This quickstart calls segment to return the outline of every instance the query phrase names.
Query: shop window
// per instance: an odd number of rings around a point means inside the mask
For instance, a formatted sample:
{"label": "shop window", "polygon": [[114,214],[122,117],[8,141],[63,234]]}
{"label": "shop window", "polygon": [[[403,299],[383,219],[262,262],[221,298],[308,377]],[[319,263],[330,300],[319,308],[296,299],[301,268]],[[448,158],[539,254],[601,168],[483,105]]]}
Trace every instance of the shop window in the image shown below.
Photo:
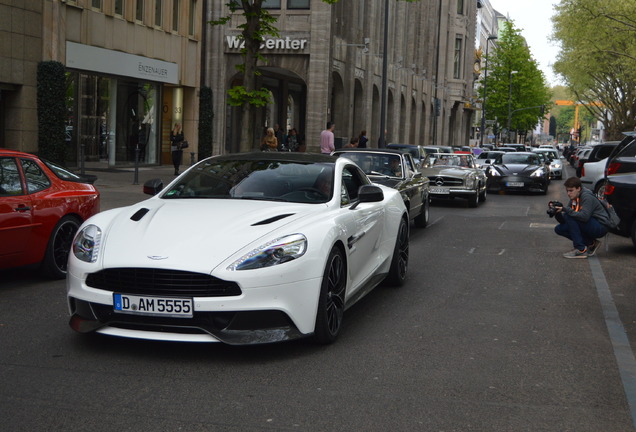
{"label": "shop window", "polygon": [[189,16],[188,23],[188,34],[189,36],[193,36],[195,35],[196,25],[196,8],[197,4],[196,0],[190,0]]}
{"label": "shop window", "polygon": [[124,0],[115,0],[114,9],[114,11],[115,15],[119,16],[123,16],[124,6]]}
{"label": "shop window", "polygon": [[455,40],[454,60],[453,77],[455,79],[461,79],[461,68],[462,64],[461,60],[462,56],[462,38],[458,36]]}
{"label": "shop window", "polygon": [[281,9],[281,0],[263,0],[262,4],[262,8],[267,9]]}
{"label": "shop window", "polygon": [[162,9],[163,1],[161,0],[155,0],[155,20],[154,25],[158,27],[162,27],[162,18],[163,14],[162,13]]}
{"label": "shop window", "polygon": [[135,19],[140,22],[143,22],[144,14],[144,0],[137,0],[136,3],[136,12]]}
{"label": "shop window", "polygon": [[179,28],[179,19],[180,1],[178,0],[173,0],[172,27],[173,32],[178,32]]}
{"label": "shop window", "polygon": [[310,0],[287,0],[287,9],[310,9]]}

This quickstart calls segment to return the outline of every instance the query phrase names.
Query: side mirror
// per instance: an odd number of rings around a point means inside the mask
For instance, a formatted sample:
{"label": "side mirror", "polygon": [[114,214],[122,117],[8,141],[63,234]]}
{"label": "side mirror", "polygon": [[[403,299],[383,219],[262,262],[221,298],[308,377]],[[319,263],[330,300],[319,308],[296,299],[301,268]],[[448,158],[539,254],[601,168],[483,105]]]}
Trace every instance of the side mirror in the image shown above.
{"label": "side mirror", "polygon": [[158,179],[151,179],[145,182],[143,187],[143,191],[144,193],[149,195],[153,195],[153,196],[157,194],[162,190],[164,186],[162,180],[157,178]]}
{"label": "side mirror", "polygon": [[359,188],[358,193],[358,202],[350,207],[351,210],[355,209],[360,203],[377,202],[381,202],[384,198],[383,192],[380,187],[373,185],[364,185]]}

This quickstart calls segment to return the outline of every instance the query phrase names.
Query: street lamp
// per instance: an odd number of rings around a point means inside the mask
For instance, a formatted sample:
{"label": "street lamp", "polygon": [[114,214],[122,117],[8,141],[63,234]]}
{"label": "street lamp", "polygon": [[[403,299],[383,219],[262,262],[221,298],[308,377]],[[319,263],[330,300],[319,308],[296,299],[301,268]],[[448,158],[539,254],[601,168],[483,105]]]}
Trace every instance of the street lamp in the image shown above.
{"label": "street lamp", "polygon": [[380,127],[380,135],[378,143],[379,148],[386,148],[386,114],[387,84],[388,62],[388,36],[389,14],[389,0],[385,0],[384,23],[383,46],[382,84],[381,85],[382,89],[381,100]]}
{"label": "street lamp", "polygon": [[509,88],[508,109],[507,130],[507,141],[510,142],[510,138],[511,118],[511,100],[512,80],[512,76],[517,73],[519,72],[517,71],[510,71],[509,78]]}
{"label": "street lamp", "polygon": [[481,130],[480,139],[480,147],[483,147],[484,142],[484,138],[486,126],[486,97],[487,84],[488,62],[488,49],[490,41],[498,39],[498,36],[488,36],[486,43],[485,66],[483,95],[482,108]]}

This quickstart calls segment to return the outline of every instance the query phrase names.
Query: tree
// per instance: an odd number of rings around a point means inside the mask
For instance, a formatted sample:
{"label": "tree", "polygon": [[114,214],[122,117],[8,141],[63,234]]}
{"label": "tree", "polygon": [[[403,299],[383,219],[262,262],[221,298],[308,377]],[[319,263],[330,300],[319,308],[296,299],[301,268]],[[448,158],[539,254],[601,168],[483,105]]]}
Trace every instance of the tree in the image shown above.
{"label": "tree", "polygon": [[507,127],[508,119],[510,114],[510,129],[519,131],[524,135],[527,130],[533,129],[543,117],[543,108],[550,107],[550,92],[544,77],[519,31],[512,21],[505,21],[500,33],[498,42],[488,60],[489,66],[487,89],[487,94],[483,95],[483,84],[480,90],[481,97],[486,98],[488,117],[497,118],[503,127]]}
{"label": "tree", "polygon": [[[260,54],[260,48],[266,36],[279,37],[279,32],[275,25],[277,19],[262,7],[263,0],[228,0],[226,4],[230,14],[217,20],[210,21],[211,25],[226,25],[232,18],[233,14],[239,13],[243,14],[244,22],[237,27],[242,31],[240,37],[245,43],[241,51],[245,62],[236,67],[243,75],[242,85],[232,87],[228,92],[228,103],[233,106],[242,106],[240,151],[253,151],[255,127],[254,114],[253,108],[266,106],[270,101],[270,93],[266,88],[257,89],[257,79],[261,74],[258,68],[258,61],[266,63],[266,59]],[[326,4],[336,4],[340,0],[321,0]],[[420,0],[402,0],[409,2],[416,2]]]}
{"label": "tree", "polygon": [[620,139],[622,131],[633,130],[636,125],[636,28],[636,3],[632,0],[614,0],[610,2],[599,2],[595,0],[563,0],[556,8],[557,13],[553,18],[555,30],[552,37],[561,44],[561,51],[554,65],[554,71],[561,75],[570,90],[589,113],[603,123],[606,139]]}

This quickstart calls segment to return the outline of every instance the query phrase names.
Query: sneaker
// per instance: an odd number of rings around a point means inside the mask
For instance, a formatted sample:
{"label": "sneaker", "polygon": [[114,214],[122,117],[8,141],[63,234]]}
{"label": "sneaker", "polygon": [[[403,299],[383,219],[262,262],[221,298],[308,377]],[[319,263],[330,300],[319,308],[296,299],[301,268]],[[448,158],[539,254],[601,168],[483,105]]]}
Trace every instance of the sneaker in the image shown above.
{"label": "sneaker", "polygon": [[574,249],[571,251],[563,254],[563,257],[568,258],[577,258],[584,259],[588,257],[588,248],[587,248],[582,251],[578,250],[579,249]]}
{"label": "sneaker", "polygon": [[596,252],[601,244],[601,241],[599,240],[595,240],[593,244],[587,248],[588,250],[588,256],[594,256]]}

